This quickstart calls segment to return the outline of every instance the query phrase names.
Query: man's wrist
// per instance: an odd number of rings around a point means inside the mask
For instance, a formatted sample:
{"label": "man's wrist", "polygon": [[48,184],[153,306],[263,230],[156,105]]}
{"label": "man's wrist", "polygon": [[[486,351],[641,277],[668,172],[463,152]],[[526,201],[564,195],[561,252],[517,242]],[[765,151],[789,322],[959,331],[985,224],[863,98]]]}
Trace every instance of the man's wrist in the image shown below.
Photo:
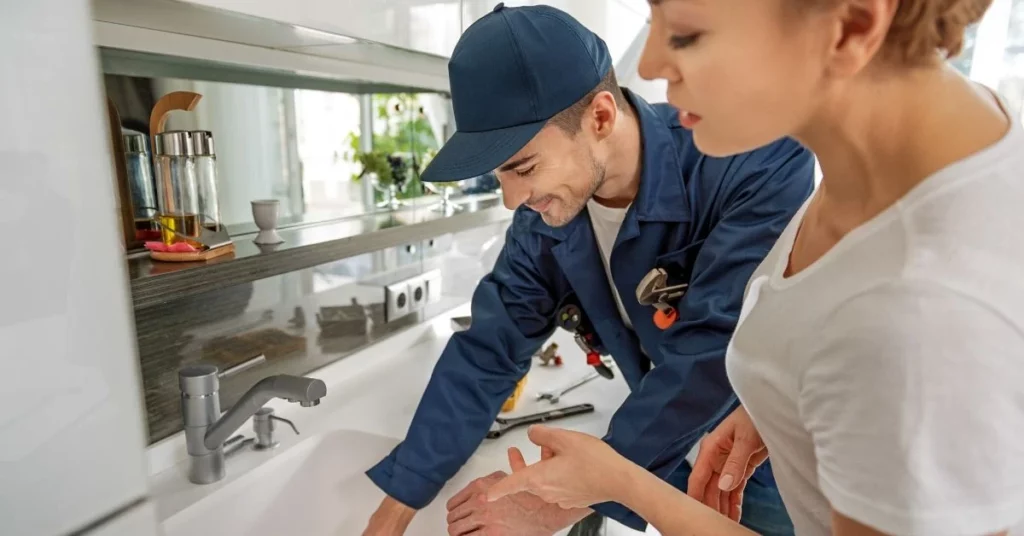
{"label": "man's wrist", "polygon": [[375,521],[382,522],[394,527],[403,529],[409,525],[414,517],[417,511],[412,508],[387,495],[373,515]]}

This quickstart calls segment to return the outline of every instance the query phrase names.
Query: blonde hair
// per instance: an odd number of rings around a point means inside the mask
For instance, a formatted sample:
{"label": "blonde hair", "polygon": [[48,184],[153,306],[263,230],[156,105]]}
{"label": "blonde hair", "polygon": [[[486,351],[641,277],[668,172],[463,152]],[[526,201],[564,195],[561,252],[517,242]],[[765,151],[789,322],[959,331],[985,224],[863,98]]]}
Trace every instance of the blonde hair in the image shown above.
{"label": "blonde hair", "polygon": [[913,64],[927,62],[934,58],[936,51],[940,52],[945,58],[952,58],[962,51],[966,28],[980,20],[993,0],[900,0],[885,41],[883,53],[887,58]]}
{"label": "blonde hair", "polygon": [[[924,64],[936,60],[939,54],[946,59],[954,57],[960,53],[963,47],[966,28],[980,20],[993,0],[898,0],[899,4],[893,17],[880,54],[883,59],[904,64]],[[831,8],[843,0],[789,0],[789,5],[798,9],[817,8]]]}

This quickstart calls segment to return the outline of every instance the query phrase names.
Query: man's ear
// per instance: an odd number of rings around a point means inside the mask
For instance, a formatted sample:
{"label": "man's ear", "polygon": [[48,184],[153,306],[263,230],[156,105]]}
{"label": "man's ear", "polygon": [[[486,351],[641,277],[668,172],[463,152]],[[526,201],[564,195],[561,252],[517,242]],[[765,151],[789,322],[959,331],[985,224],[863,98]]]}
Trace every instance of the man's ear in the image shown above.
{"label": "man's ear", "polygon": [[615,126],[621,115],[614,97],[611,92],[606,91],[602,91],[595,96],[589,107],[584,119],[585,123],[584,126],[589,129],[598,140],[602,140],[611,135],[614,130]]}
{"label": "man's ear", "polygon": [[828,63],[830,72],[840,78],[846,78],[854,75],[863,70],[878,54],[884,43],[894,16],[899,4],[899,0],[843,0],[834,9],[834,36]]}

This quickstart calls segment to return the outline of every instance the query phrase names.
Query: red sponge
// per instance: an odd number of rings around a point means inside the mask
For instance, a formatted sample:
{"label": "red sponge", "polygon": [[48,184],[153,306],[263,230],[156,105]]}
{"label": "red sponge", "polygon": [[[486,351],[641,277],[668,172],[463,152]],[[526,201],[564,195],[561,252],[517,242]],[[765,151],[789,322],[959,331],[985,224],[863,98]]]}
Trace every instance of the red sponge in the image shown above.
{"label": "red sponge", "polygon": [[169,246],[161,242],[151,241],[144,244],[147,249],[151,251],[181,253],[190,253],[200,251],[186,242],[177,242]]}

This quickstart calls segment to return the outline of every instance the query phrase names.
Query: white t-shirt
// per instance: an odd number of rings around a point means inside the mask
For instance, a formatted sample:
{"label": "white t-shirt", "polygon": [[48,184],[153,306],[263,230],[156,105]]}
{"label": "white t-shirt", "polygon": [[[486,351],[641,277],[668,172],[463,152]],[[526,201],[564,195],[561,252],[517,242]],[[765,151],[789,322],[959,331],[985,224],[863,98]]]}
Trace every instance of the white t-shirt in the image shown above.
{"label": "white t-shirt", "polygon": [[998,143],[933,175],[884,212],[847,235],[818,261],[789,279],[782,276],[806,205],[794,218],[751,279],[737,329],[727,355],[728,376],[767,445],[779,488],[799,535],[830,534],[830,507],[854,520],[890,534],[979,535],[1010,529],[1011,534],[1024,534],[1024,188],[1024,133],[1016,122]]}
{"label": "white t-shirt", "polygon": [[605,271],[616,305],[622,319],[626,326],[632,329],[632,324],[624,308],[619,294],[614,284],[610,267],[610,257],[622,224],[629,208],[615,208],[607,207],[592,199],[587,202],[588,211],[594,233],[600,250]]}

